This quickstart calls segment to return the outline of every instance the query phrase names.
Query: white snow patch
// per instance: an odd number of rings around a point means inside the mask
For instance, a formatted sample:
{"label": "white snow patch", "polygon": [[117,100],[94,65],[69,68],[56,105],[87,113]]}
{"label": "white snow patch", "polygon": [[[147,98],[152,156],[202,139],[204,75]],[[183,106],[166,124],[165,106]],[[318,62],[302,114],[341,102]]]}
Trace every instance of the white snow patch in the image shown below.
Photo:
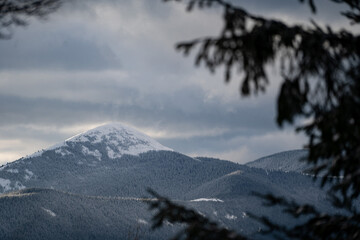
{"label": "white snow patch", "polygon": [[25,180],[27,181],[31,179],[34,175],[35,174],[31,171],[27,169],[25,169],[26,175],[24,177]]}
{"label": "white snow patch", "polygon": [[59,148],[55,150],[55,153],[60,154],[62,156],[71,155],[72,153],[67,150],[63,148]]}
{"label": "white snow patch", "polygon": [[82,153],[85,155],[90,155],[96,157],[100,162],[101,160],[102,155],[97,149],[94,151],[92,151],[87,148],[88,147],[82,146]]}
{"label": "white snow patch", "polygon": [[197,211],[197,213],[204,217],[207,216],[205,214],[199,211]]}
{"label": "white snow patch", "polygon": [[196,199],[189,201],[192,202],[202,202],[204,201],[209,202],[207,201],[216,202],[224,202],[223,200],[215,198],[198,198],[200,199]]}
{"label": "white snow patch", "polygon": [[54,217],[57,215],[52,211],[48,209],[42,207],[43,210],[51,216]]}
{"label": "white snow patch", "polygon": [[5,171],[8,171],[6,172],[13,173],[19,173],[19,170],[17,169],[9,169]]}
{"label": "white snow patch", "polygon": [[166,221],[165,219],[164,224],[168,226],[173,226],[173,224],[167,220]]}
{"label": "white snow patch", "polygon": [[121,157],[121,153],[120,155],[114,152],[111,148],[107,146],[106,148],[108,157],[112,159],[113,159],[117,157]]}
{"label": "white snow patch", "polygon": [[226,176],[239,175],[243,173],[243,171],[239,170],[232,172],[226,175]]}
{"label": "white snow patch", "polygon": [[26,156],[28,158],[41,156],[45,151],[52,150],[60,148],[64,146],[68,146],[67,145],[65,140],[64,142],[58,143],[46,149],[43,149],[36,152],[30,155]]}
{"label": "white snow patch", "polygon": [[[173,150],[162,145],[153,139],[146,135],[134,129],[119,123],[112,123],[110,124],[106,124],[93,129],[81,134],[75,136],[66,140],[66,142],[85,142],[98,143],[103,142],[112,147],[114,149],[107,148],[109,158],[115,158],[120,157],[124,154],[137,155],[141,153],[153,150],[162,150],[173,151]],[[119,151],[114,152],[115,149]]]}
{"label": "white snow patch", "polygon": [[5,192],[6,191],[11,190],[10,183],[11,185],[11,181],[7,179],[0,178],[0,186],[2,186]]}
{"label": "white snow patch", "polygon": [[225,218],[231,220],[236,220],[237,218],[237,216],[228,214],[227,215],[226,213]]}
{"label": "white snow patch", "polygon": [[146,220],[142,219],[138,219],[137,222],[141,224],[147,225],[148,223]]}
{"label": "white snow patch", "polygon": [[27,188],[20,182],[16,181],[15,183],[15,187],[14,188],[19,190]]}

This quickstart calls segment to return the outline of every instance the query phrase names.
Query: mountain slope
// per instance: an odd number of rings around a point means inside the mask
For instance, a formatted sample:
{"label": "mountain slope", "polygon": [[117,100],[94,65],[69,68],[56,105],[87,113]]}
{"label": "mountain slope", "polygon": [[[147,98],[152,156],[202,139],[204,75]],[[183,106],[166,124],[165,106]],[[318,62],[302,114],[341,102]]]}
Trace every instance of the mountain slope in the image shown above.
{"label": "mountain slope", "polygon": [[[153,150],[161,150],[172,151],[172,149],[166,147],[144,134],[132,128],[119,123],[113,123],[100,126],[80,134],[74,136],[45,150],[39,151],[29,156],[30,158],[40,156],[47,150],[54,150],[63,156],[71,154],[71,151],[74,146],[79,144],[82,146],[81,150],[84,155],[91,155],[96,157],[100,162],[104,154],[110,159],[118,158],[125,154],[134,155],[138,155],[138,154]],[[105,145],[105,149],[101,148]],[[91,149],[87,148],[91,145]]]}
{"label": "mountain slope", "polygon": [[170,150],[154,140],[142,134],[118,124],[111,124],[99,127],[71,138],[46,150],[3,166],[0,170],[0,193],[32,187],[50,188],[82,194],[108,196],[141,196],[146,193],[146,188],[160,189],[165,194],[171,197],[179,198],[187,192],[205,182],[244,167],[228,161],[195,159]]}
{"label": "mountain slope", "polygon": [[61,190],[65,186],[59,186],[59,182],[70,184],[76,184],[82,181],[86,181],[86,176],[95,172],[100,172],[109,167],[119,160],[122,156],[129,155],[137,156],[142,153],[150,151],[172,151],[171,149],[164,146],[147,136],[131,128],[118,123],[113,123],[101,126],[75,136],[44,150],[39,151],[31,155],[0,167],[0,193],[14,190],[23,189],[26,187],[60,187]]}
{"label": "mountain slope", "polygon": [[295,219],[283,212],[281,208],[277,207],[265,207],[262,200],[252,193],[257,193],[266,194],[270,193],[276,196],[280,196],[292,201],[302,204],[309,204],[316,207],[320,211],[333,213],[339,211],[331,205],[326,194],[326,189],[320,189],[320,182],[314,182],[312,177],[294,172],[268,171],[262,169],[248,168],[249,169],[239,170],[207,182],[189,192],[185,198],[199,200],[206,198],[214,204],[212,206],[203,204],[206,202],[198,202],[195,208],[202,213],[206,213],[210,218],[222,223],[227,227],[242,233],[252,239],[273,239],[271,238],[262,236],[257,232],[265,227],[249,217],[249,213],[258,216],[268,216],[274,222],[284,225],[289,226],[297,224],[304,219]]}
{"label": "mountain slope", "polygon": [[[139,227],[141,239],[170,239],[182,226],[169,224],[154,232],[150,230],[152,213],[148,211],[146,203],[138,198],[108,197],[98,196],[88,196],[47,189],[27,189],[0,195],[0,239],[26,239],[31,240],[50,239],[133,239],[128,237],[129,232],[134,233]],[[263,227],[261,224],[248,216],[248,212],[261,216],[271,216],[271,220],[288,225],[295,224],[295,220],[282,212],[279,208],[267,208],[262,206],[261,200],[252,195],[252,191],[263,193],[271,192],[299,202],[314,204],[325,212],[336,212],[326,200],[326,194],[317,188],[310,178],[304,175],[293,173],[274,172],[270,173],[260,169],[253,169],[245,167],[245,168],[207,182],[189,192],[186,201],[172,198],[176,203],[195,209],[202,214],[219,223],[225,227],[233,229],[254,239],[264,239],[259,232]],[[161,190],[157,191],[162,194]]]}
{"label": "mountain slope", "polygon": [[93,166],[92,165],[78,164],[77,161],[83,159],[78,155],[73,155],[70,157],[59,156],[53,149],[44,153],[43,156],[32,158],[31,161],[20,161],[9,166],[4,167],[0,174],[0,178],[10,183],[3,187],[3,191],[7,192],[18,188],[22,189],[26,187],[39,187],[52,188],[72,192],[90,195],[115,196],[140,196],[146,193],[146,188],[149,187],[156,189],[161,189],[163,193],[171,197],[178,197],[182,196],[191,189],[205,182],[236,170],[244,168],[244,166],[229,162],[217,160],[207,161],[202,161],[194,159],[179,153],[167,151],[151,151],[138,156],[126,155],[114,160],[107,159]]}
{"label": "mountain slope", "polygon": [[268,156],[263,157],[254,161],[245,164],[250,167],[259,168],[267,170],[275,170],[287,172],[291,171],[296,172],[302,172],[306,171],[309,167],[304,160],[308,154],[308,150],[290,150],[292,151],[287,151],[273,154]]}
{"label": "mountain slope", "polygon": [[136,199],[128,199],[84,196],[47,189],[28,189],[10,194],[0,195],[0,239],[17,239],[38,240],[57,239],[55,240],[70,239],[135,239],[128,237],[135,233],[138,227],[140,231],[140,236],[146,235],[148,239],[164,239],[159,233],[150,231],[149,226],[149,219],[150,215],[147,210],[147,206],[141,201]]}
{"label": "mountain slope", "polygon": [[134,239],[127,234],[136,231],[138,225],[143,233],[142,239],[169,239],[181,226],[166,225],[164,229],[154,232],[149,230],[151,214],[139,197],[148,196],[146,189],[149,187],[183,205],[191,207],[228,228],[232,228],[254,239],[262,239],[258,232],[264,226],[247,216],[249,211],[260,216],[264,214],[281,223],[292,224],[296,222],[277,208],[267,208],[262,206],[261,200],[252,195],[253,190],[260,193],[272,193],[302,203],[310,203],[325,212],[335,211],[327,201],[325,191],[318,188],[311,178],[295,171],[303,171],[297,159],[307,153],[303,151],[295,151],[277,154],[254,161],[247,166],[212,158],[194,158],[175,152],[143,134],[119,124],[112,124],[102,126],[78,135],[47,149],[4,166],[0,168],[0,194],[0,222],[0,239]]}

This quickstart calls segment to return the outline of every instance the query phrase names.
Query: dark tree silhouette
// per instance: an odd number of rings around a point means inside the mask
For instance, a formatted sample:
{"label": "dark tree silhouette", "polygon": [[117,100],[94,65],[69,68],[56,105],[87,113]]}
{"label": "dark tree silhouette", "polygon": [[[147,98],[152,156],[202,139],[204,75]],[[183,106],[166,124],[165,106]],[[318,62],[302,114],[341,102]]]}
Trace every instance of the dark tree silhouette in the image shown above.
{"label": "dark tree silhouette", "polygon": [[29,17],[40,17],[42,18],[55,11],[61,4],[61,0],[0,0],[0,39],[7,39],[11,38],[12,34],[12,26],[23,26],[27,25]]}
{"label": "dark tree silhouette", "polygon": [[[226,83],[232,79],[232,74],[236,69],[240,78],[240,95],[247,96],[265,91],[269,82],[266,67],[280,59],[282,83],[277,100],[277,122],[280,127],[286,123],[293,124],[296,118],[308,119],[307,124],[295,127],[297,131],[302,131],[310,138],[308,143],[309,155],[307,160],[315,177],[321,177],[323,186],[327,184],[331,187],[329,191],[334,206],[344,209],[347,213],[334,215],[321,213],[312,206],[306,205],[302,206],[278,196],[258,194],[268,206],[282,206],[284,211],[296,218],[305,216],[308,221],[293,227],[281,226],[264,217],[252,216],[269,228],[263,234],[273,234],[280,238],[303,239],[360,239],[360,215],[354,204],[354,200],[358,200],[360,192],[360,36],[344,29],[336,31],[329,26],[323,28],[313,21],[309,27],[298,25],[289,25],[281,21],[255,15],[224,0],[190,0],[186,2],[188,11],[198,8],[222,7],[224,11],[223,20],[224,24],[220,36],[198,38],[190,41],[181,42],[176,45],[177,49],[187,55],[193,51],[197,51],[195,58],[195,66],[203,65],[212,72],[224,66]],[[360,0],[330,0],[329,1],[347,6],[348,10],[340,13],[356,27],[360,22]],[[168,207],[152,206],[159,209],[157,216],[175,223],[173,211],[177,212],[178,218],[192,226],[195,222],[186,220],[187,210],[180,211],[161,198],[160,202],[166,203]],[[314,14],[316,13],[316,1],[308,0],[307,3]],[[206,239],[210,235],[200,238],[187,236],[187,239]]]}
{"label": "dark tree silhouette", "polygon": [[218,239],[225,240],[246,240],[246,238],[237,234],[236,232],[232,231],[220,226],[216,223],[209,220],[195,211],[174,203],[168,199],[161,196],[152,190],[147,190],[158,200],[154,201],[146,201],[149,205],[151,210],[155,209],[159,211],[157,213],[153,218],[153,229],[161,227],[165,221],[173,223],[187,224],[187,226],[174,237],[171,239],[175,240],[189,239],[195,239],[199,240],[201,239],[214,240]]}

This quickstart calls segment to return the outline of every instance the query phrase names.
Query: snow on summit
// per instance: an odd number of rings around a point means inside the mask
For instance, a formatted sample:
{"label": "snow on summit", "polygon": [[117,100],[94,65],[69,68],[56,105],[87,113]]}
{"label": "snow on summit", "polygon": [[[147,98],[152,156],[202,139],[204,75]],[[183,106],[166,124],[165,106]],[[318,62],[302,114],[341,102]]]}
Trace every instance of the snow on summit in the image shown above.
{"label": "snow on summit", "polygon": [[[82,186],[88,181],[91,186],[102,179],[100,175],[107,180],[108,176],[107,173],[111,174],[115,166],[117,166],[116,176],[121,171],[120,177],[126,175],[128,163],[125,159],[141,159],[134,156],[151,151],[174,151],[169,148],[165,147],[155,140],[132,128],[118,123],[112,123],[103,125],[74,136],[49,148],[44,149],[24,158],[19,159],[0,168],[0,193],[12,191],[34,186],[45,186],[49,188],[57,188],[68,190],[71,185],[78,183]],[[99,186],[103,189],[104,182],[108,182],[109,189],[118,184],[116,181],[103,180]],[[56,216],[51,211],[44,210],[52,216]],[[123,155],[133,155],[125,157],[122,161]],[[98,173],[93,169],[99,169]],[[91,187],[86,191],[90,191]]]}
{"label": "snow on summit", "polygon": [[70,147],[76,144],[84,144],[82,151],[85,156],[90,154],[95,156],[101,161],[101,154],[97,149],[93,150],[89,150],[85,145],[98,146],[105,146],[108,158],[115,158],[120,157],[125,154],[136,155],[153,150],[157,151],[162,150],[169,151],[173,151],[173,150],[160,144],[160,143],[146,135],[128,126],[118,123],[110,123],[95,128],[74,136],[66,140],[47,149],[35,153],[28,157],[33,157],[40,156],[45,150],[56,150],[56,152],[62,155],[71,154],[65,147]]}

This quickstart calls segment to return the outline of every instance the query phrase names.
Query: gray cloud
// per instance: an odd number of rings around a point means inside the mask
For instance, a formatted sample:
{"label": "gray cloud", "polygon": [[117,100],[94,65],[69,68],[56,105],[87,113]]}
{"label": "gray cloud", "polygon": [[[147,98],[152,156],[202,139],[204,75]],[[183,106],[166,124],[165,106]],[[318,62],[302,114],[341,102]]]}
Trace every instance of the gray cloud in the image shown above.
{"label": "gray cloud", "polygon": [[[221,72],[211,76],[204,68],[194,68],[192,57],[184,58],[173,49],[176,42],[206,35],[216,35],[221,28],[221,12],[217,10],[186,12],[181,4],[140,0],[134,1],[89,1],[68,1],[60,11],[50,16],[47,21],[32,20],[28,28],[17,28],[13,39],[0,42],[0,137],[0,162],[7,161],[46,147],[96,125],[111,121],[119,121],[133,126],[156,138],[163,144],[182,152],[194,155],[207,155],[243,162],[278,151],[303,147],[304,136],[295,136],[291,129],[279,130],[275,124],[275,103],[279,77],[272,73],[272,83],[267,94],[247,99],[240,99],[238,89],[239,81],[235,79],[225,86]],[[295,1],[259,1],[236,1],[255,12],[271,14],[291,21],[308,21],[308,7]],[[332,18],[335,9],[332,4],[328,11],[320,10],[319,17],[323,20],[337,21]]]}
{"label": "gray cloud", "polygon": [[160,95],[143,95],[140,97],[136,89],[132,88],[117,89],[116,91],[120,98],[126,99],[119,104],[111,103],[95,103],[83,101],[73,101],[44,98],[28,98],[5,95],[0,95],[1,104],[0,109],[2,116],[0,120],[1,125],[24,124],[51,124],[61,126],[68,124],[75,124],[76,122],[89,120],[89,122],[106,121],[124,121],[136,123],[141,126],[145,126],[151,122],[161,123],[162,128],[174,129],[179,128],[179,132],[188,129],[192,130],[202,128],[207,129],[217,127],[235,129],[235,128],[265,130],[274,129],[274,114],[273,104],[269,102],[264,102],[257,106],[239,106],[235,103],[224,104],[217,98],[205,102],[205,92],[198,87],[191,86],[191,87],[180,89],[170,94],[164,93]]}
{"label": "gray cloud", "polygon": [[[36,33],[23,35],[25,34],[20,33],[15,36],[13,40],[0,42],[0,50],[2,54],[0,56],[0,69],[46,69],[48,68],[53,69],[82,70],[90,70],[94,71],[112,68],[120,68],[120,61],[108,45],[99,45],[86,39],[71,36],[77,29],[67,29],[67,32],[58,33],[54,36],[46,36],[37,35]],[[22,38],[27,38],[26,43],[22,42]],[[47,33],[44,34],[54,34],[53,32]]]}
{"label": "gray cloud", "polygon": [[[191,153],[208,148],[214,153],[235,147],[226,142],[239,136],[243,136],[243,143],[248,137],[276,130],[273,120],[274,112],[270,104],[264,102],[262,106],[252,106],[242,107],[235,104],[223,105],[219,99],[214,99],[204,102],[205,94],[200,88],[189,87],[188,89],[182,89],[170,94],[164,94],[156,96],[143,96],[139,99],[123,104],[82,102],[40,98],[27,98],[12,96],[0,95],[0,111],[2,113],[0,134],[8,139],[16,139],[20,138],[28,141],[39,140],[49,143],[45,147],[67,138],[78,133],[75,127],[73,132],[69,131],[62,132],[60,129],[81,124],[89,125],[112,121],[120,121],[154,133],[154,137],[166,145],[180,152]],[[127,89],[123,92],[131,95],[131,90]],[[164,134],[157,136],[157,131]]]}

